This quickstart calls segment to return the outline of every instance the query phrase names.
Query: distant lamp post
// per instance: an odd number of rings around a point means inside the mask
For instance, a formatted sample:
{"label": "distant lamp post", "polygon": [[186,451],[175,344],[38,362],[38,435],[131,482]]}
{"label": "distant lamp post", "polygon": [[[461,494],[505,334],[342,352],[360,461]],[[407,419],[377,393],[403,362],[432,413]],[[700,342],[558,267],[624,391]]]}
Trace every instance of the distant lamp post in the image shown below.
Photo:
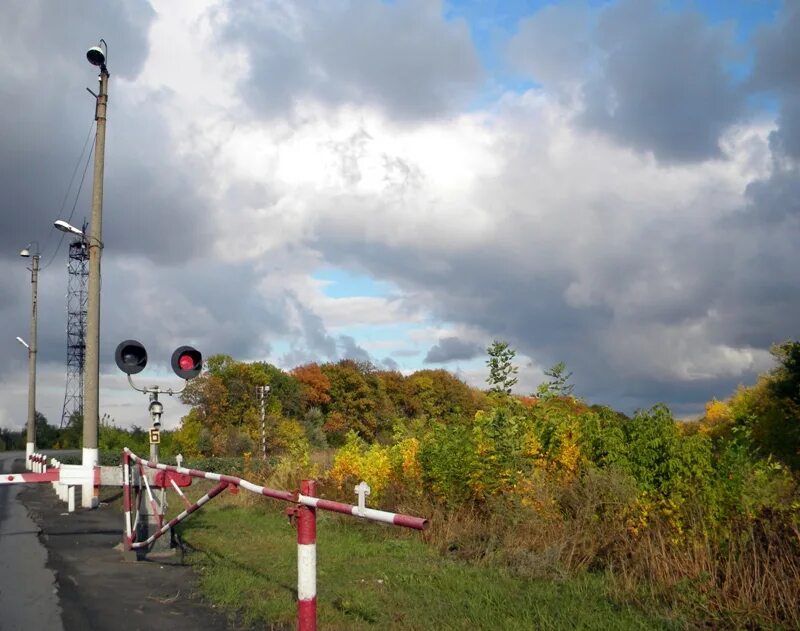
{"label": "distant lamp post", "polygon": [[[31,270],[32,300],[30,334],[30,343],[26,343],[21,337],[15,338],[27,348],[29,361],[28,406],[26,452],[26,468],[30,468],[31,464],[29,458],[35,451],[35,417],[36,395],[36,366],[37,342],[38,294],[38,278],[40,258],[38,242],[30,242],[20,253],[20,257],[31,258],[31,267],[27,269]],[[35,249],[31,253],[31,248],[35,245]]]}

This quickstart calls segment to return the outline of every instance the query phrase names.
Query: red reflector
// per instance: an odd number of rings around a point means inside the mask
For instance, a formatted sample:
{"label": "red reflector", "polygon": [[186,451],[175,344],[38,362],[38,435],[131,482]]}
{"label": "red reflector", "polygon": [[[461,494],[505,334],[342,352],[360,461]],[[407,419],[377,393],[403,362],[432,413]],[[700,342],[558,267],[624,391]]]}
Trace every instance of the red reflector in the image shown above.
{"label": "red reflector", "polygon": [[181,370],[193,370],[195,362],[193,358],[189,354],[185,354],[180,356],[178,363]]}

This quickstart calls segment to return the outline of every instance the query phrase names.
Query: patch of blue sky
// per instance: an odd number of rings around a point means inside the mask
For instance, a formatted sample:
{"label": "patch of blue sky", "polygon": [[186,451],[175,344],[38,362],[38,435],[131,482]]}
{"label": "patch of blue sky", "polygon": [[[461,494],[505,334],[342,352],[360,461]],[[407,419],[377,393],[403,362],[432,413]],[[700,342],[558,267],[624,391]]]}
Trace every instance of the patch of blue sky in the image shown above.
{"label": "patch of blue sky", "polygon": [[[485,85],[470,103],[468,109],[473,110],[489,106],[502,94],[509,91],[519,93],[538,87],[537,83],[522,75],[509,64],[506,55],[507,43],[517,31],[521,21],[548,6],[567,3],[554,0],[445,0],[444,13],[446,19],[464,19],[467,23],[480,60],[487,74]],[[667,0],[661,4],[662,10],[669,12],[698,11],[707,17],[710,24],[722,24],[728,22],[734,24],[736,41],[744,45],[750,43],[754,32],[759,27],[774,21],[783,4],[783,0]],[[752,48],[746,48],[742,59],[733,61],[727,66],[729,71],[735,79],[743,80],[748,76],[752,66]],[[575,4],[581,4],[598,9],[615,4],[615,0],[567,0]]]}
{"label": "patch of blue sky", "polygon": [[329,298],[364,297],[387,297],[397,292],[394,285],[385,281],[380,281],[366,275],[355,274],[340,268],[326,268],[315,272],[312,276],[315,280],[323,281],[322,293]]}
{"label": "patch of blue sky", "polygon": [[668,10],[676,11],[695,10],[706,16],[711,24],[718,24],[729,22],[734,24],[737,41],[744,43],[750,40],[755,30],[760,26],[773,22],[783,4],[783,0],[672,0],[663,6]]}

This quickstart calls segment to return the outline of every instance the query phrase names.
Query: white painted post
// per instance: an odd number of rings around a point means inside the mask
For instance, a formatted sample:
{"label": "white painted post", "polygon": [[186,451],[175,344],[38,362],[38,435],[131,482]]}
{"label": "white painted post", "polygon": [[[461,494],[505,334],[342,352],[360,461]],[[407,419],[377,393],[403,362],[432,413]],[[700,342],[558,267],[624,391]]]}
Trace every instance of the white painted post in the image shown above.
{"label": "white painted post", "polygon": [[371,488],[365,481],[361,481],[354,489],[358,497],[358,509],[357,509],[359,517],[364,517],[365,513],[366,505],[366,496],[369,496],[371,492]]}
{"label": "white painted post", "polygon": [[71,513],[75,511],[75,495],[76,487],[72,485],[68,487],[68,512]]}

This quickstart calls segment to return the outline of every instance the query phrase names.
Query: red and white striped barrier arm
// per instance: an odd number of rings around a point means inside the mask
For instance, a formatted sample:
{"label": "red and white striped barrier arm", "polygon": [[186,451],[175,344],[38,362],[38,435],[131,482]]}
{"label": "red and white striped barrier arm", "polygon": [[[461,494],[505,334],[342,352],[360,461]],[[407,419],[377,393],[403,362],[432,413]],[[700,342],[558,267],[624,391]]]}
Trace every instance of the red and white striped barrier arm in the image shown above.
{"label": "red and white striped barrier arm", "polygon": [[158,520],[159,529],[163,524],[163,514],[153,494],[143,468],[141,460],[138,465],[140,476],[144,482],[151,507]]}
{"label": "red and white striped barrier arm", "polygon": [[0,474],[0,485],[27,483],[41,483],[58,481],[60,473],[58,469],[51,469],[42,473]]}
{"label": "red and white striped barrier arm", "polygon": [[[133,542],[131,538],[127,542],[129,549],[135,549],[144,548],[148,546],[175,526],[214,497],[226,489],[230,485],[226,482],[221,482],[212,489],[195,503],[164,525],[152,535],[145,540],[138,542]],[[129,513],[126,523],[127,533],[131,532],[129,517]]]}
{"label": "red and white striped barrier arm", "polygon": [[297,562],[298,572],[298,631],[316,631],[316,510],[321,509],[394,525],[421,530],[427,529],[429,523],[427,519],[336,502],[315,497],[315,481],[303,479],[299,493],[281,491],[257,485],[241,478],[158,463],[152,463],[137,456],[125,447],[122,461],[127,472],[130,460],[137,463],[149,493],[149,485],[141,467],[171,471],[192,477],[213,480],[219,482],[213,489],[143,542],[132,542],[132,529],[130,525],[130,483],[124,481],[126,514],[126,544],[129,549],[144,548],[200,507],[230,486],[242,487],[257,494],[298,504],[295,508],[286,509],[291,518],[297,520],[298,544]]}
{"label": "red and white striped barrier arm", "polygon": [[386,523],[419,530],[425,530],[429,524],[427,519],[380,510],[365,508],[361,512],[358,506],[322,499],[307,495],[273,489],[258,485],[238,477],[190,469],[159,463],[152,463],[135,455],[126,447],[125,451],[133,461],[145,467],[175,472],[190,476],[239,486],[254,493],[268,497],[294,503],[298,503],[313,508],[345,514],[364,519]]}

